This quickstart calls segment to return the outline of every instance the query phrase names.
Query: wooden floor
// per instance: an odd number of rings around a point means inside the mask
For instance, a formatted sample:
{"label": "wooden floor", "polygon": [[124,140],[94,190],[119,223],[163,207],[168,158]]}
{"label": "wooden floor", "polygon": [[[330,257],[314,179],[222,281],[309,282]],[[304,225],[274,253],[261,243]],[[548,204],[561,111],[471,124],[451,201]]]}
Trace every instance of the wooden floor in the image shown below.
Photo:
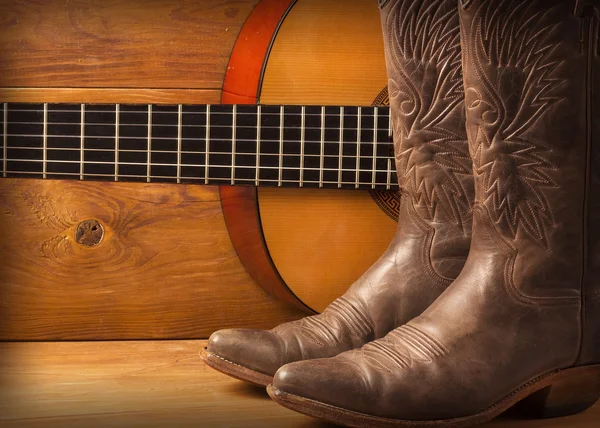
{"label": "wooden floor", "polygon": [[[284,409],[271,401],[262,389],[251,387],[213,371],[204,365],[197,354],[204,342],[194,341],[149,341],[141,342],[0,343],[0,426],[4,428],[13,427],[85,427],[206,427],[251,428],[255,427],[310,428],[324,428],[330,426]],[[518,420],[506,415],[484,427],[498,428],[598,428],[600,424],[600,405],[584,414],[564,419],[537,421]]]}

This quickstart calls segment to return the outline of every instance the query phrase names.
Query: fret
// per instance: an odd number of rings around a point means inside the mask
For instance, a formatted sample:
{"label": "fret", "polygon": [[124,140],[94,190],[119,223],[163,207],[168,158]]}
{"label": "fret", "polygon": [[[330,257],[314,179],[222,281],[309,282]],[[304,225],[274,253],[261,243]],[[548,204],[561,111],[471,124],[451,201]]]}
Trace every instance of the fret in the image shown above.
{"label": "fret", "polygon": [[181,164],[180,173],[180,177],[189,176],[193,176],[205,181],[206,177],[205,166],[207,162],[206,147],[206,130],[207,122],[206,107],[188,106],[182,106],[182,120],[181,153],[180,160]]}
{"label": "fret", "polygon": [[115,157],[116,159],[114,134],[116,119],[116,105],[94,105],[86,108],[84,120],[84,181],[89,175],[93,174],[107,181],[114,181]]}
{"label": "fret", "polygon": [[340,183],[355,183],[354,186],[340,186],[343,188],[356,188],[357,174],[357,159],[359,155],[358,148],[358,107],[350,106],[346,106],[344,109],[344,114],[343,119],[344,123],[342,152],[339,154],[342,158],[341,178]]}
{"label": "fret", "polygon": [[152,105],[148,105],[148,109],[147,114],[148,114],[147,125],[147,151],[146,174],[146,182],[149,183],[151,182],[151,162],[152,140],[152,118],[153,110]]}
{"label": "fret", "polygon": [[[150,174],[148,170],[148,117],[147,119],[148,106],[127,105],[115,104],[115,121],[114,134],[115,140],[114,144],[115,148],[114,181],[140,181],[147,182]],[[145,179],[133,179],[132,176],[143,176]],[[129,163],[133,161],[140,165],[131,166]],[[95,107],[88,105],[88,110]],[[131,152],[132,148],[135,152]]]}
{"label": "fret", "polygon": [[258,104],[257,109],[257,114],[256,127],[257,131],[256,138],[257,151],[256,160],[255,183],[255,187],[259,185],[260,175],[261,151],[260,149],[261,145],[260,140],[261,142],[261,120],[262,106]]}
{"label": "fret", "polygon": [[[257,160],[257,152],[258,148],[257,139],[257,105],[239,105],[235,107],[235,125],[233,129],[235,140],[232,149],[234,172],[230,178],[236,185],[244,181],[242,180],[248,180],[253,184],[256,179],[255,168]],[[251,166],[251,169],[241,169],[237,167],[241,165],[244,166]]]}
{"label": "fret", "polygon": [[[211,105],[210,132],[210,141],[211,149],[209,153],[209,164],[226,165],[230,168],[233,163],[232,155],[233,141],[233,128],[232,130],[233,121],[232,117],[233,113],[233,105]],[[217,178],[231,180],[231,175],[230,170],[209,168],[209,178]]]}
{"label": "fret", "polygon": [[[53,160],[58,159],[62,159],[64,154],[68,159],[73,160],[77,163],[69,167],[67,172],[71,173],[73,178],[80,179],[81,161],[81,139],[80,137],[81,123],[80,104],[48,104],[45,110],[42,109],[44,119],[45,137],[43,129],[42,134],[42,145],[41,162],[43,166],[42,174],[42,178],[55,178],[55,172],[64,172],[59,165],[55,164]],[[69,153],[63,153],[61,148],[65,146],[72,146],[78,149]],[[61,134],[68,134],[72,137],[63,139],[57,136]]]}
{"label": "fret", "polygon": [[47,179],[47,147],[48,131],[47,133],[48,125],[48,103],[43,103],[43,122],[42,157],[42,178]]}
{"label": "fret", "polygon": [[283,121],[283,144],[282,148],[283,155],[281,160],[282,164],[282,181],[296,180],[300,182],[301,178],[301,170],[302,132],[301,128],[302,122],[302,107],[298,106],[285,106]]}
{"label": "fret", "polygon": [[2,113],[3,119],[3,159],[2,157],[3,167],[2,169],[3,173],[3,177],[7,177],[7,160],[8,138],[8,104],[3,102],[3,115]]}
{"label": "fret", "polygon": [[181,163],[182,141],[182,116],[183,108],[181,104],[178,105],[177,130],[177,162],[176,179],[178,184],[181,183]]}
{"label": "fret", "polygon": [[301,135],[300,140],[300,171],[299,184],[302,188],[304,184],[304,178],[305,156],[305,131],[306,111],[306,107],[302,105],[301,110],[301,120],[300,131]]}
{"label": "fret", "polygon": [[[148,130],[152,131],[152,126],[148,127],[148,106],[128,105],[119,105],[119,113],[118,140],[116,154],[116,159],[118,175],[117,176],[118,181],[137,181],[148,182],[148,177],[151,176],[151,171],[148,171],[149,158],[150,154],[148,142],[152,143],[152,132],[148,140]],[[135,178],[137,176],[143,176],[143,179]],[[136,166],[131,164],[136,162]]]}
{"label": "fret", "polygon": [[236,141],[237,111],[237,106],[233,105],[232,128],[232,148],[231,177],[231,185],[235,185],[236,171]]}
{"label": "fret", "polygon": [[368,172],[362,172],[360,179],[361,182],[367,181],[376,182],[376,173],[377,169],[376,156],[378,147],[377,140],[377,134],[376,127],[379,128],[378,119],[378,107],[362,107],[361,126],[360,168],[363,170],[371,170]]}
{"label": "fret", "polygon": [[[324,164],[323,181],[338,181],[338,159],[340,155],[340,146],[339,142],[340,138],[340,107],[334,106],[325,106],[325,116],[324,143],[321,149],[324,160]],[[335,171],[331,171],[328,169],[335,169]]]}
{"label": "fret", "polygon": [[[272,180],[278,180],[278,173],[277,169],[267,169],[267,167],[278,167],[279,149],[279,143],[272,140],[277,140],[279,136],[279,132],[280,108],[276,106],[265,105],[261,106],[260,129],[260,149],[259,151],[260,157],[258,166],[259,170],[259,186],[263,179]],[[264,127],[268,124],[269,128]]]}
{"label": "fret", "polygon": [[373,143],[372,166],[372,187],[374,190],[376,183],[376,176],[377,166],[376,162],[377,158],[377,145],[378,141],[377,137],[378,131],[378,107],[374,107],[374,113],[373,117],[374,121]]}
{"label": "fret", "polygon": [[361,150],[362,128],[362,111],[361,107],[358,107],[357,126],[357,145],[356,168],[356,188],[358,188],[358,184],[360,180],[359,171],[361,166],[360,162],[361,158]]}
{"label": "fret", "polygon": [[211,105],[206,105],[206,127],[205,140],[206,148],[207,156],[206,154],[205,177],[205,184],[209,184],[209,169],[210,155],[209,157],[210,149],[210,141],[211,119]]}
{"label": "fret", "polygon": [[[178,165],[178,105],[164,106],[166,105],[153,105],[152,145],[151,156],[151,172],[152,180],[161,182],[172,183],[177,183]],[[158,180],[154,177],[160,177]]]}
{"label": "fret", "polygon": [[114,181],[117,182],[119,181],[119,127],[120,109],[120,105],[116,103],[115,108],[115,136],[114,140],[115,148],[115,153],[114,174]]}
{"label": "fret", "polygon": [[85,153],[84,148],[85,144],[85,116],[86,106],[82,103],[80,106],[80,142],[79,155],[80,159],[79,172],[79,179],[84,181],[84,157]]}
{"label": "fret", "polygon": [[319,168],[320,166],[319,177],[319,187],[322,188],[323,186],[324,162],[325,140],[325,107],[321,107],[321,135],[320,140],[321,138],[320,145],[320,163]]}
{"label": "fret", "polygon": [[341,188],[342,176],[342,172],[343,150],[343,142],[344,120],[344,107],[340,107],[340,121],[339,136],[340,134],[339,143],[339,150],[338,179],[338,183],[339,183],[338,187]]}
{"label": "fret", "polygon": [[258,131],[257,126],[257,107],[248,105],[240,105],[234,107],[235,112],[233,125],[233,134],[234,140],[232,150],[232,172],[229,184],[236,184],[245,183],[254,184],[256,177],[256,162],[258,146],[256,139]]}
{"label": "fret", "polygon": [[279,138],[279,157],[278,176],[279,186],[281,186],[283,177],[282,178],[283,170],[283,153],[284,131],[284,106],[280,106],[280,114],[279,131],[280,129]]}
{"label": "fret", "polygon": [[304,149],[304,172],[303,181],[305,187],[317,187],[320,179],[320,174],[319,169],[320,165],[321,143],[321,108],[317,106],[305,106],[305,140],[303,145]]}

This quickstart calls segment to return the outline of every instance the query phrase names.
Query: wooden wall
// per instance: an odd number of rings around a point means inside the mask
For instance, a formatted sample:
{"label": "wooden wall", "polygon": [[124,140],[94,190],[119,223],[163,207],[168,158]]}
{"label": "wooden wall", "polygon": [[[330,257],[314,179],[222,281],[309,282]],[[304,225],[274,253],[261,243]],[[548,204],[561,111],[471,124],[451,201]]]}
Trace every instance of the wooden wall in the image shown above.
{"label": "wooden wall", "polygon": [[[110,183],[106,184],[15,179],[0,179],[0,340],[206,338],[214,329],[230,326],[269,327],[299,316],[256,286],[238,261],[225,227],[217,188],[211,187]],[[0,102],[103,102],[218,103],[228,60],[237,35],[258,0],[0,0]],[[86,220],[97,220],[105,232],[101,244],[90,247],[77,242],[77,227]]]}

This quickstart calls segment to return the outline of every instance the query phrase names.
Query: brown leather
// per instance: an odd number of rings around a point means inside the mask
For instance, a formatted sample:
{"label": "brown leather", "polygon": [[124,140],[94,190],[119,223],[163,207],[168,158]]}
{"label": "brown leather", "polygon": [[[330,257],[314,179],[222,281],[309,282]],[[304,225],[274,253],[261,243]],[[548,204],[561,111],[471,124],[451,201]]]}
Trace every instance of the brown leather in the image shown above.
{"label": "brown leather", "polygon": [[[582,353],[579,364],[586,365],[600,363],[600,336],[600,207],[600,120],[591,120],[593,135],[591,149],[588,225],[588,234],[590,238],[588,242],[587,270],[585,281],[584,320],[584,332],[582,348]],[[599,23],[596,19],[592,31],[598,41],[594,58],[593,69],[600,70],[600,48]],[[600,90],[595,90],[593,94],[592,110],[588,113],[590,118],[598,117],[598,108],[600,104]],[[600,88],[600,73],[593,73],[593,88]],[[600,7],[595,10],[598,15]]]}
{"label": "brown leather", "polygon": [[[573,367],[584,353],[583,364],[600,363],[599,317],[597,291],[599,287],[600,247],[598,228],[598,164],[590,177],[588,149],[595,148],[594,162],[598,162],[598,144],[592,131],[592,114],[586,107],[589,95],[587,37],[581,42],[588,22],[574,14],[576,2],[563,0],[461,0],[460,15],[462,32],[467,129],[475,173],[475,201],[472,244],[467,264],[455,282],[423,314],[379,340],[332,358],[293,363],[280,368],[272,383],[278,391],[368,415],[408,421],[439,420],[471,416],[489,409],[534,379],[555,370]],[[419,22],[430,23],[440,1],[391,0],[382,11],[384,22],[402,22],[404,13],[418,3],[424,12]],[[387,36],[386,55],[396,59],[405,48],[419,43],[393,24],[384,28]],[[401,67],[389,69],[392,77],[406,74]],[[587,311],[582,320],[582,301],[585,294]],[[403,117],[396,101],[392,114]],[[589,68],[597,82],[600,68]],[[407,134],[398,134],[401,150]],[[594,47],[599,33],[593,31]],[[436,38],[445,31],[440,26]]]}
{"label": "brown leather", "polygon": [[[396,139],[397,168],[402,193],[399,226],[393,242],[383,257],[346,292],[321,314],[278,326],[271,331],[241,330],[225,330],[214,333],[209,340],[208,351],[224,359],[265,374],[273,374],[281,365],[295,361],[333,356],[343,351],[360,347],[369,341],[379,338],[421,313],[446,289],[464,266],[470,243],[473,193],[472,167],[466,139],[463,90],[460,69],[460,30],[454,0],[430,2],[438,8],[431,11],[432,22],[420,28],[414,44],[401,45],[407,49],[387,56],[387,65],[390,71],[389,85],[392,107],[396,113],[393,133],[404,136],[404,140]],[[391,20],[383,25],[395,27],[387,33],[394,39],[387,42],[399,46],[397,37],[408,37],[408,33],[420,25],[421,8],[412,7],[405,11],[404,20]]]}

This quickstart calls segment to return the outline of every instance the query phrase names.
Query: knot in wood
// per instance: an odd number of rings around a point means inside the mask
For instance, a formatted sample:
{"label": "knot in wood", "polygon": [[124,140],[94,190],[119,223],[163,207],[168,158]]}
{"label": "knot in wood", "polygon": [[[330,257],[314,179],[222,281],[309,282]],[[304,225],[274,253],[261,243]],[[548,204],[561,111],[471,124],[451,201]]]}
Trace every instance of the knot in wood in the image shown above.
{"label": "knot in wood", "polygon": [[101,243],[104,235],[104,229],[102,225],[96,220],[86,220],[77,225],[76,236],[76,240],[79,244],[91,247],[95,246]]}

